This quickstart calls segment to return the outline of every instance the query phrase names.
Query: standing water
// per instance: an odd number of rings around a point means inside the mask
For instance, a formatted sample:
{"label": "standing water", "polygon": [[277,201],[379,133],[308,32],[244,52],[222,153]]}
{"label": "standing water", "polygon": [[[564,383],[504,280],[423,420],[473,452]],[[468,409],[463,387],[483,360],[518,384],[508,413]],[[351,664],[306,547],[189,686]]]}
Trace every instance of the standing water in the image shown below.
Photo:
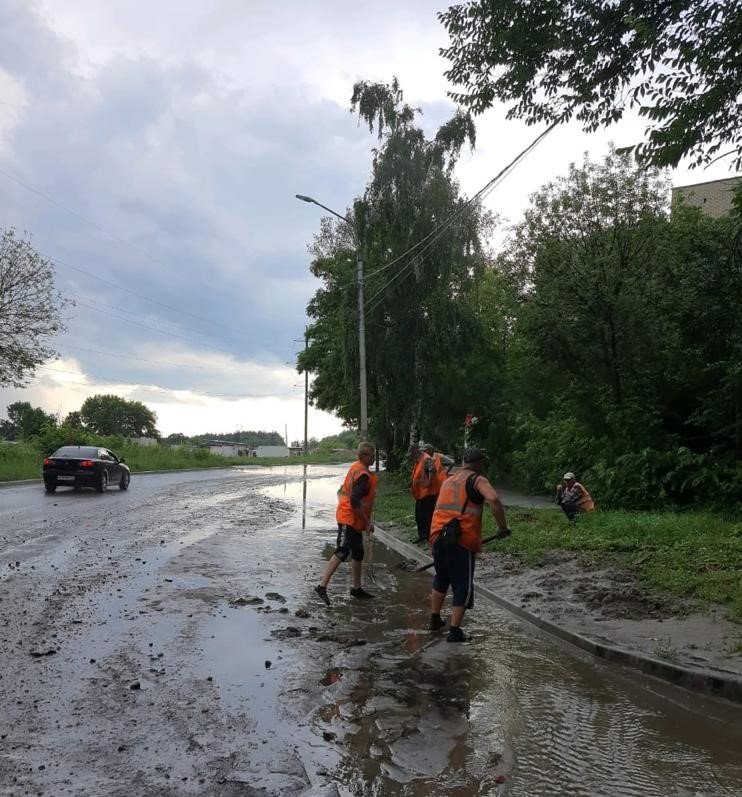
{"label": "standing water", "polygon": [[313,767],[330,778],[340,795],[491,795],[618,797],[742,797],[742,712],[737,706],[708,699],[593,659],[479,599],[465,620],[472,642],[457,646],[427,632],[430,575],[403,572],[398,556],[375,543],[371,568],[365,567],[365,587],[376,594],[375,601],[353,602],[348,596],[350,567],[343,564],[330,585],[331,609],[312,600],[312,588],[334,547],[334,496],[343,474],[339,468],[286,467],[282,483],[264,489],[269,496],[296,506],[291,522],[272,532],[290,562],[290,581],[311,612],[310,626],[291,639],[292,671],[279,695],[288,737],[301,747],[302,734],[309,726],[312,739],[325,739],[327,750],[321,755],[304,744],[305,769]]}

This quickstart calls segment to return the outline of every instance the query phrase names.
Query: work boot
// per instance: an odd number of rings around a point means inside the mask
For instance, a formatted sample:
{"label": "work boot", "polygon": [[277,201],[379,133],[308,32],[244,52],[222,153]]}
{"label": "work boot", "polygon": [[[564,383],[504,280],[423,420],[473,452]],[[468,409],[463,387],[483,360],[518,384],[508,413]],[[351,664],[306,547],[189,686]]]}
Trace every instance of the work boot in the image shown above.
{"label": "work boot", "polygon": [[358,599],[371,599],[376,597],[366,591],[361,587],[358,588],[352,588],[350,591],[351,596]]}
{"label": "work boot", "polygon": [[445,627],[445,621],[442,620],[440,614],[436,614],[432,613],[430,618],[429,631],[436,632],[440,630]]}
{"label": "work boot", "polygon": [[327,591],[326,587],[319,585],[315,587],[316,594],[321,598],[328,607],[331,605]]}
{"label": "work boot", "polygon": [[466,637],[460,627],[455,627],[451,626],[449,629],[449,632],[447,636],[447,642],[451,642],[456,643],[468,641]]}

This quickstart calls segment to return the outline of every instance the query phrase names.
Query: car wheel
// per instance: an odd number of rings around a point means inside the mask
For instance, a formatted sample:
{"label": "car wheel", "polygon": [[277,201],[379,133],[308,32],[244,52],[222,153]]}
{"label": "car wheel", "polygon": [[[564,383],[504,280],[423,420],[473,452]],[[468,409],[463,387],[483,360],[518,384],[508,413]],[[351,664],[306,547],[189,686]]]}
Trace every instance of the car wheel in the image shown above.
{"label": "car wheel", "polygon": [[130,476],[129,472],[123,472],[119,485],[120,490],[127,490],[130,482]]}
{"label": "car wheel", "polygon": [[54,493],[57,487],[56,483],[52,483],[46,482],[45,485],[45,491],[48,493]]}
{"label": "car wheel", "polygon": [[103,493],[107,489],[108,483],[108,476],[107,471],[103,470],[100,475],[96,484],[96,488],[99,493]]}

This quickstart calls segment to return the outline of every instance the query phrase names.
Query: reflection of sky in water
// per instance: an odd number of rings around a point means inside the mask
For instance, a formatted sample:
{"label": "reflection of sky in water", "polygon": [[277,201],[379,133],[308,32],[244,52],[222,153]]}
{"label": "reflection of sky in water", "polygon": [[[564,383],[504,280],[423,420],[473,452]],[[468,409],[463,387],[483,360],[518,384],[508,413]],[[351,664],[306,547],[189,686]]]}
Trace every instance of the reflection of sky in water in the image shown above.
{"label": "reflection of sky in water", "polygon": [[341,485],[346,469],[346,465],[338,466],[289,466],[273,469],[272,474],[283,479],[282,483],[261,488],[262,494],[296,505],[297,513],[301,513],[301,527],[326,526],[328,513],[334,517],[337,500],[337,492]]}

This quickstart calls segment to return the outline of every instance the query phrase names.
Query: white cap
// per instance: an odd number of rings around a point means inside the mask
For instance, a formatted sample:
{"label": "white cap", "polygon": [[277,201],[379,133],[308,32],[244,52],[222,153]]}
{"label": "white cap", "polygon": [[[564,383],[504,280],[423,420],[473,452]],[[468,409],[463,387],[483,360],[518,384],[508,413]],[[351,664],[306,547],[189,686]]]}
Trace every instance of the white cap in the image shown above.
{"label": "white cap", "polygon": [[575,474],[571,472],[568,472],[564,474],[563,479],[566,481],[575,479]]}

